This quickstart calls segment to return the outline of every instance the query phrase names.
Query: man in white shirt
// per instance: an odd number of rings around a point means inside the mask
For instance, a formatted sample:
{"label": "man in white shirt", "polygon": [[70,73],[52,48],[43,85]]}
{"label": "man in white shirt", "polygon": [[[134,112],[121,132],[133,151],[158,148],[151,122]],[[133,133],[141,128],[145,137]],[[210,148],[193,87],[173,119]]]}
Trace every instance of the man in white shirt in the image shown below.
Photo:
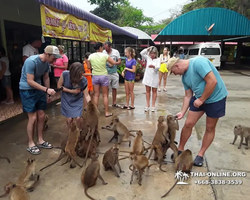
{"label": "man in white shirt", "polygon": [[[120,106],[116,103],[117,91],[117,90],[119,86],[119,75],[117,72],[117,65],[112,66],[114,67],[108,67],[112,64],[108,63],[106,65],[108,73],[109,79],[109,88],[112,88],[112,96],[113,102],[112,106],[114,107],[118,107]],[[118,66],[119,65],[121,64],[121,60],[119,51],[115,49],[112,48],[112,44],[110,41],[106,41],[104,44],[105,51],[104,49],[103,52],[104,53],[110,56],[114,61],[118,62]]]}
{"label": "man in white shirt", "polygon": [[29,57],[33,55],[35,55],[39,54],[38,48],[40,48],[42,44],[42,43],[41,39],[35,38],[31,38],[29,42],[29,44],[25,45],[23,48],[23,62],[25,62],[25,60]]}

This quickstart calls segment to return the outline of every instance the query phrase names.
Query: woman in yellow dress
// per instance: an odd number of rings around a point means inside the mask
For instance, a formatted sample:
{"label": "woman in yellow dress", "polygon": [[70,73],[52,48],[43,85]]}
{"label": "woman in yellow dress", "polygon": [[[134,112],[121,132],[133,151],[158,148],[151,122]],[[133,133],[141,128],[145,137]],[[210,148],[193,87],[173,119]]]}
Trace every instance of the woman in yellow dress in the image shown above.
{"label": "woman in yellow dress", "polygon": [[169,54],[168,49],[166,46],[163,51],[163,54],[160,55],[161,67],[160,65],[159,74],[159,82],[158,91],[161,92],[161,81],[163,76],[163,82],[164,86],[163,91],[167,92],[166,88],[167,78],[168,71],[167,66],[167,62],[170,57]]}

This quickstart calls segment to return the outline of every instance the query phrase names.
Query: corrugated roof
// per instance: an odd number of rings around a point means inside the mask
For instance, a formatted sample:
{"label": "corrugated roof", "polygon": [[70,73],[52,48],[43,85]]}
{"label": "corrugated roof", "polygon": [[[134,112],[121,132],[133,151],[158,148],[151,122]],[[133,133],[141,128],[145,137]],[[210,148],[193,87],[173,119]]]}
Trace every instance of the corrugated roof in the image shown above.
{"label": "corrugated roof", "polygon": [[146,33],[136,28],[132,27],[120,27],[123,29],[132,33],[133,34],[138,36],[138,39],[145,40],[143,39],[147,40],[151,40],[152,42],[152,38]]}
{"label": "corrugated roof", "polygon": [[44,4],[58,9],[66,12],[82,19],[84,19],[88,21],[93,22],[103,27],[103,28],[107,28],[111,30],[115,33],[118,33],[126,35],[136,39],[138,38],[137,36],[125,30],[114,24],[95,15],[89,12],[87,12],[77,7],[62,0],[35,0],[42,4]]}
{"label": "corrugated roof", "polygon": [[[234,11],[228,9],[220,8],[206,8],[194,10],[184,14],[174,20],[163,29],[158,35],[155,40],[156,41],[177,39],[177,41],[182,41],[188,38],[194,41],[198,39],[197,36],[201,36],[200,38],[205,39],[215,39],[230,38],[233,36],[250,36],[250,22],[247,18],[240,14]],[[210,35],[207,30],[213,23],[214,26]],[[193,36],[191,37],[184,37],[186,36]]]}

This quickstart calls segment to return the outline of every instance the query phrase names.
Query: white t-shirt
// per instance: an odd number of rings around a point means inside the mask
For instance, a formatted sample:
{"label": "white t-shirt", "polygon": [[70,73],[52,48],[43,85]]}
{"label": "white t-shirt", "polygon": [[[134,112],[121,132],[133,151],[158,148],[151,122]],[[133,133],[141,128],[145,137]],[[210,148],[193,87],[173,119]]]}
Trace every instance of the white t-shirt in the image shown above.
{"label": "white t-shirt", "polygon": [[[105,50],[103,50],[103,53],[108,55],[115,61],[117,62],[119,58],[120,60],[120,54],[118,50],[112,48],[111,52],[110,53],[111,54],[108,54],[108,52]],[[117,65],[115,65],[112,67],[108,67],[108,66],[107,64],[107,69],[109,74],[116,73],[117,71]]]}
{"label": "white t-shirt", "polygon": [[39,52],[37,48],[35,48],[29,44],[28,44],[24,46],[23,49],[23,56],[30,57],[30,56],[39,54]]}
{"label": "white t-shirt", "polygon": [[4,75],[6,76],[11,75],[9,68],[9,61],[8,57],[4,56],[5,57],[0,58],[0,70],[2,70],[2,67],[1,62],[4,62],[6,65],[6,69]]}

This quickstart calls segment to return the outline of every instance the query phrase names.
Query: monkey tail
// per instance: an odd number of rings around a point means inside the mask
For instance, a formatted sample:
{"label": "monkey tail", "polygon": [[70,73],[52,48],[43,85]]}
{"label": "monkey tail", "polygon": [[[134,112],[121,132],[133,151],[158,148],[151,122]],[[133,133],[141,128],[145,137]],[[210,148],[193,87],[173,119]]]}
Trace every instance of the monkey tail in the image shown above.
{"label": "monkey tail", "polygon": [[130,151],[119,150],[119,152],[130,153],[134,153]]}
{"label": "monkey tail", "polygon": [[11,162],[9,158],[8,157],[0,156],[0,158],[5,159],[9,164]]}
{"label": "monkey tail", "polygon": [[129,156],[125,156],[125,157],[119,159],[119,161],[124,159],[129,158]]}
{"label": "monkey tail", "polygon": [[137,132],[139,130],[129,130],[129,132]]}
{"label": "monkey tail", "polygon": [[8,194],[10,193],[6,192],[4,194],[0,196],[0,198],[2,198],[8,196]]}
{"label": "monkey tail", "polygon": [[85,194],[89,199],[94,200],[95,200],[95,199],[88,195],[87,190],[88,189],[85,185],[84,190]]}
{"label": "monkey tail", "polygon": [[145,143],[151,146],[151,144],[144,140],[143,140]]}
{"label": "monkey tail", "polygon": [[130,136],[134,137],[136,136],[130,133]]}
{"label": "monkey tail", "polygon": [[41,169],[39,170],[41,171],[53,165],[59,161],[66,156],[66,152],[65,154],[62,150],[61,153],[58,158],[57,160],[52,163]]}
{"label": "monkey tail", "polygon": [[177,179],[173,186],[170,188],[168,192],[164,194],[161,198],[163,198],[167,196],[170,192],[176,185],[178,181],[178,179]]}

